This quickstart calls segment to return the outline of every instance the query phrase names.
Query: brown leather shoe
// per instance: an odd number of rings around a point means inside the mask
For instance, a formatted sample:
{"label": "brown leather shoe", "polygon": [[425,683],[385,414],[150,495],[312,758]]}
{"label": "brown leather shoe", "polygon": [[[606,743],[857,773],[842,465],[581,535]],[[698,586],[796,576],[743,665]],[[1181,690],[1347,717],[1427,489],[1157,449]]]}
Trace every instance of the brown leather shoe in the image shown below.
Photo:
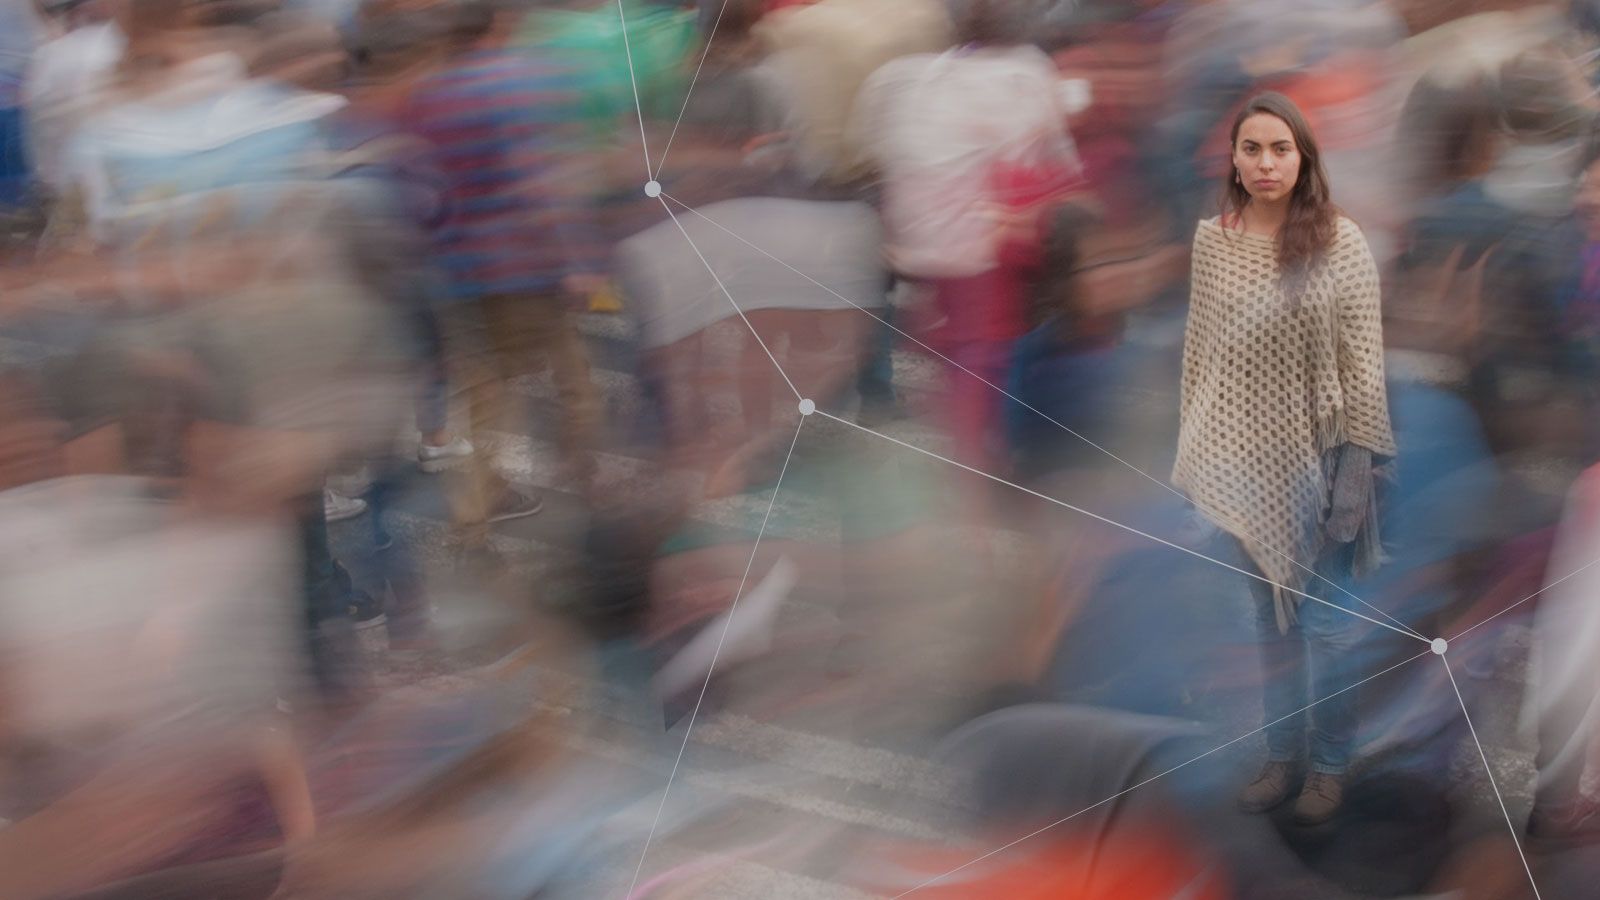
{"label": "brown leather shoe", "polygon": [[1256,778],[1242,789],[1238,799],[1239,809],[1251,813],[1261,813],[1276,807],[1290,796],[1296,767],[1290,762],[1270,761],[1263,768]]}
{"label": "brown leather shoe", "polygon": [[1343,776],[1320,772],[1312,772],[1306,779],[1293,810],[1293,819],[1297,824],[1310,826],[1323,824],[1333,818],[1342,805],[1343,791]]}

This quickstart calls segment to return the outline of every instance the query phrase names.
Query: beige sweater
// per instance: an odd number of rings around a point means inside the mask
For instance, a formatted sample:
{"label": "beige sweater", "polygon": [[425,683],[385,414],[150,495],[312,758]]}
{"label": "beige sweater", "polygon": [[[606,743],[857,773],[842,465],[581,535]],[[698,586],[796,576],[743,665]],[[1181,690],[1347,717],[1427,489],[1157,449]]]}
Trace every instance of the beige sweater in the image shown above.
{"label": "beige sweater", "polygon": [[[1219,526],[1239,538],[1263,575],[1277,584],[1301,591],[1308,576],[1284,555],[1312,567],[1321,551],[1331,483],[1328,451],[1350,441],[1386,458],[1396,455],[1385,390],[1378,273],[1365,240],[1356,224],[1343,218],[1324,262],[1313,272],[1298,310],[1292,312],[1280,286],[1274,239],[1226,230],[1214,218],[1200,223],[1194,240],[1191,297],[1183,360],[1179,440],[1173,480]],[[1369,515],[1358,541],[1357,571],[1368,569],[1379,557],[1375,515]],[[1296,603],[1279,592],[1280,623],[1292,620]]]}

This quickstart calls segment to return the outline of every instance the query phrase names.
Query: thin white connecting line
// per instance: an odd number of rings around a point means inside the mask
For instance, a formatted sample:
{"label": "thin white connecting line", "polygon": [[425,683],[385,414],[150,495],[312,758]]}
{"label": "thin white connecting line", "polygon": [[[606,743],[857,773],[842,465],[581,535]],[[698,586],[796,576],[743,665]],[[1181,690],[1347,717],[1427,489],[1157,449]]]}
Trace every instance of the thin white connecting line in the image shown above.
{"label": "thin white connecting line", "polygon": [[1444,665],[1470,731],[1483,763],[1485,772],[1504,816],[1513,841],[1528,877],[1536,899],[1541,900],[1539,891],[1519,839],[1517,830],[1513,823],[1495,780],[1485,753],[1467,709],[1465,702],[1445,654],[1440,654],[1441,661]]}
{"label": "thin white connecting line", "polygon": [[637,113],[646,173],[648,177],[651,170],[651,162],[638,88],[631,51],[631,44],[628,31],[624,7],[626,0],[618,0],[618,8],[624,46],[630,77],[630,83],[635,103]]}
{"label": "thin white connecting line", "polygon": [[719,657],[755,560],[805,420],[802,415],[775,485],[743,575],[726,618],[701,689],[685,729],[683,740],[675,760],[632,880],[624,899],[631,900],[651,844],[660,822],[665,805],[688,744],[692,730],[704,700]]}
{"label": "thin white connecting line", "polygon": [[726,297],[771,361],[777,371],[794,394],[797,400],[804,399],[802,395],[778,362],[769,347],[753,326],[747,316],[728,291],[718,274],[690,237],[687,231],[668,205],[663,200],[662,205],[702,263],[715,281],[718,287]]}
{"label": "thin white connecting line", "polygon": [[946,871],[890,899],[897,900],[922,889],[936,884],[954,874],[1069,821],[1074,818],[1095,809],[1183,768],[1208,757],[1266,730],[1274,725],[1305,712],[1318,705],[1357,688],[1426,655],[1432,651],[1424,651],[1344,689],[1319,699],[1296,711],[1284,716],[1189,760],[1148,778],[1107,798],[1012,841],[962,865]]}
{"label": "thin white connecting line", "polygon": [[716,33],[727,7],[728,0],[723,0],[716,19],[706,40],[703,52],[685,95],[683,104],[667,143],[653,173],[650,176],[652,180],[658,179],[665,166],[666,160],[687,110],[692,94],[707,58]]}
{"label": "thin white connecting line", "polygon": [[1312,595],[1275,583],[1264,577],[1237,567],[1225,562],[1050,496],[1006,480],[917,446],[847,420],[818,409],[816,414],[935,459],[1089,517],[1127,532],[1147,539],[1253,579],[1271,585],[1289,593],[1329,606],[1406,637],[1432,645],[1430,641],[1383,622],[1344,608]]}
{"label": "thin white connecting line", "polygon": [[1451,643],[1492,620],[1531,600],[1540,594],[1595,566],[1600,563],[1600,558],[1598,558],[1561,578],[1548,584],[1531,594],[1459,633],[1449,639]]}
{"label": "thin white connecting line", "polygon": [[[1217,519],[1225,518],[1191,499],[1167,483],[1154,477],[1105,448],[964,366],[895,326],[887,320],[785,262],[679,200],[663,192],[662,199],[668,199],[764,256],[779,264],[870,317],[945,362],[1054,425],[1140,476],[1174,495],[1194,503],[1197,509]],[[1412,637],[1426,641],[1425,637],[1403,622],[1283,552],[1239,528],[1252,541],[1284,559],[1313,577],[1324,582],[1382,616]]]}

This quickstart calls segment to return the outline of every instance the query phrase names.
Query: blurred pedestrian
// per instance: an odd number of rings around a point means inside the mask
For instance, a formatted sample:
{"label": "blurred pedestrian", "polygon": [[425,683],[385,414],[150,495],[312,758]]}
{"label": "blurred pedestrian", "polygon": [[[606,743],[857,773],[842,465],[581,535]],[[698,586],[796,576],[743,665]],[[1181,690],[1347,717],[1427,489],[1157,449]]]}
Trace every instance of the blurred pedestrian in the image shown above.
{"label": "blurred pedestrian", "polygon": [[1025,269],[1005,257],[1010,244],[1036,242],[1039,212],[1077,185],[1081,167],[1065,122],[1080,99],[1044,53],[1029,43],[1029,23],[1038,3],[967,0],[954,6],[955,47],[943,53],[907,55],[879,68],[863,86],[854,113],[861,145],[881,176],[888,261],[899,275],[928,283],[941,325],[930,343],[952,361],[944,413],[960,461],[992,472],[1000,466],[1001,401],[993,386],[1004,382],[1014,342],[1026,329]]}
{"label": "blurred pedestrian", "polygon": [[120,58],[126,41],[103,0],[72,1],[40,4],[57,33],[34,51],[23,86],[23,99],[33,177],[49,190],[59,192],[63,186],[64,152],[70,144],[72,133],[108,73]]}
{"label": "blurred pedestrian", "polygon": [[[562,414],[557,440],[568,482],[586,491],[595,474],[601,411],[585,348],[570,316],[572,300],[594,287],[604,251],[584,204],[587,198],[561,178],[580,148],[578,128],[582,97],[572,72],[543,55],[508,48],[528,6],[515,0],[491,2],[463,2],[445,7],[439,60],[433,71],[416,82],[402,106],[407,125],[431,144],[430,164],[444,180],[445,215],[433,232],[433,246],[454,302],[445,346],[455,376],[469,399],[474,447],[486,448],[489,429],[517,429],[506,421],[512,379],[549,367]],[[471,528],[538,513],[543,500],[513,490],[493,468],[490,453],[480,453],[474,464],[472,493],[457,517]]]}

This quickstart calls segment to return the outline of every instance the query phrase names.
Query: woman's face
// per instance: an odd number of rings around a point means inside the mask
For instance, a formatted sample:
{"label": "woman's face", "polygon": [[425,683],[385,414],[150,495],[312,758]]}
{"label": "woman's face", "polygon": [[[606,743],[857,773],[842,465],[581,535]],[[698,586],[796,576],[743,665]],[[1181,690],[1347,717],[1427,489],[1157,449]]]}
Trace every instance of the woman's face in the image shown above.
{"label": "woman's face", "polygon": [[1301,168],[1301,154],[1287,123],[1273,115],[1258,113],[1245,120],[1240,127],[1233,149],[1233,163],[1244,188],[1255,202],[1274,203],[1287,199],[1297,183]]}

